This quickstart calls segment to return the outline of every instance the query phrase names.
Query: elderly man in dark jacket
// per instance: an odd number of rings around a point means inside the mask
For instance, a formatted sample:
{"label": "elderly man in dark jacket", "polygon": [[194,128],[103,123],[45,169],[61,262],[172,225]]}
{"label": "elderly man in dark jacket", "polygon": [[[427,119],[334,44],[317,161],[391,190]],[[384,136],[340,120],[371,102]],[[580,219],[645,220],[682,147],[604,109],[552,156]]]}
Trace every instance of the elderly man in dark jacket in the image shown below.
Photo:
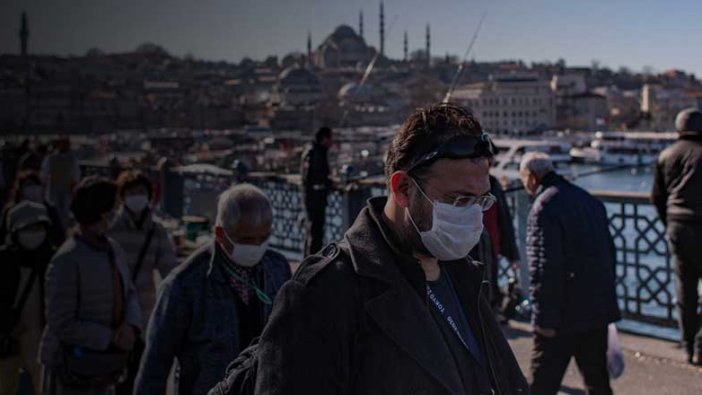
{"label": "elderly man in dark jacket", "polygon": [[216,227],[216,241],[196,252],[184,263],[171,272],[162,284],[153,314],[150,320],[146,338],[146,347],[135,387],[135,394],[165,394],[167,379],[174,361],[178,363],[178,394],[205,394],[223,377],[227,366],[252,340],[260,335],[270,313],[272,301],[278,290],[291,276],[289,264],[283,256],[267,248],[272,224],[272,211],[269,200],[261,190],[249,184],[239,184],[222,193],[219,199]]}
{"label": "elderly man in dark jacket", "polygon": [[520,167],[520,174],[527,193],[536,197],[527,220],[527,255],[530,272],[530,292],[534,309],[532,318],[535,332],[534,347],[531,367],[533,378],[531,389],[533,394],[556,394],[570,359],[574,356],[583,377],[588,394],[611,394],[607,364],[607,325],[620,319],[615,290],[615,270],[616,254],[613,241],[608,229],[608,221],[604,205],[584,190],[572,184],[554,172],[552,163],[548,155],[541,153],[528,153],[523,157]]}
{"label": "elderly man in dark jacket", "polygon": [[270,322],[261,336],[256,393],[261,395],[286,394],[490,394],[524,394],[528,392],[526,381],[486,301],[483,265],[466,257],[482,233],[482,212],[495,202],[489,191],[487,155],[490,151],[487,137],[474,117],[464,109],[451,105],[438,105],[412,115],[393,139],[386,164],[390,197],[371,199],[342,241],[327,246],[320,254],[307,258],[291,281],[284,286],[276,300]]}
{"label": "elderly man in dark jacket", "polygon": [[679,133],[679,140],[661,153],[656,165],[652,195],[652,200],[662,221],[666,225],[670,248],[673,255],[677,280],[677,296],[679,324],[684,346],[690,363],[702,365],[702,316],[698,313],[699,303],[698,287],[702,274],[702,248],[700,242],[702,238],[702,112],[696,109],[689,109],[681,112],[676,119],[676,127]]}

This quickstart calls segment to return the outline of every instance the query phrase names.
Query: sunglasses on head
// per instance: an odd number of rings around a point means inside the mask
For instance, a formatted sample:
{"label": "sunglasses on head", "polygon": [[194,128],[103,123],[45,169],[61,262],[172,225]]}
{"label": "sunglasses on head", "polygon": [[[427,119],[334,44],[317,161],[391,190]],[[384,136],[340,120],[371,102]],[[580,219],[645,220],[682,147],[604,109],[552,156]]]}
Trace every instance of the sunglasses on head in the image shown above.
{"label": "sunglasses on head", "polygon": [[431,150],[417,157],[406,172],[411,173],[419,168],[429,166],[436,161],[440,159],[462,159],[494,156],[495,152],[494,145],[487,134],[483,133],[481,135],[475,136],[462,134],[452,138],[446,142]]}

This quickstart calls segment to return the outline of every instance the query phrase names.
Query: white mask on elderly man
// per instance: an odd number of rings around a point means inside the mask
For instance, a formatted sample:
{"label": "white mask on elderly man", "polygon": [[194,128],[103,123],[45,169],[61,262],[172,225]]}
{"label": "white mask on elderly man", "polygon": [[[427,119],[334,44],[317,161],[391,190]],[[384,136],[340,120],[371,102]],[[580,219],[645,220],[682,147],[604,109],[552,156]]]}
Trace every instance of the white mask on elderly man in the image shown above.
{"label": "white mask on elderly man", "polygon": [[229,242],[233,245],[233,249],[229,254],[229,258],[236,264],[245,267],[252,267],[260,262],[268,248],[268,240],[259,245],[249,244],[243,244],[234,242],[227,233],[225,230],[223,233]]}

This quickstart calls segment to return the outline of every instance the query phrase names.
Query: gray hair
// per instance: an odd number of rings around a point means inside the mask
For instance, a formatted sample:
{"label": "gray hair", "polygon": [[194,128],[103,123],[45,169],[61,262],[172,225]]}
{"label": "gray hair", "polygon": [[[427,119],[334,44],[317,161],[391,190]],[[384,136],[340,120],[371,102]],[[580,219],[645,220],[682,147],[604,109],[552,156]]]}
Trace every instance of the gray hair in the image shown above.
{"label": "gray hair", "polygon": [[272,221],[273,215],[270,201],[264,192],[255,186],[250,184],[239,184],[231,187],[219,195],[216,220],[215,224],[223,227],[227,229],[231,229],[236,227],[242,219],[253,222],[254,226],[259,226],[264,223]]}
{"label": "gray hair", "polygon": [[520,173],[530,172],[540,178],[552,171],[554,171],[554,167],[549,155],[542,152],[527,152],[522,158],[520,165]]}

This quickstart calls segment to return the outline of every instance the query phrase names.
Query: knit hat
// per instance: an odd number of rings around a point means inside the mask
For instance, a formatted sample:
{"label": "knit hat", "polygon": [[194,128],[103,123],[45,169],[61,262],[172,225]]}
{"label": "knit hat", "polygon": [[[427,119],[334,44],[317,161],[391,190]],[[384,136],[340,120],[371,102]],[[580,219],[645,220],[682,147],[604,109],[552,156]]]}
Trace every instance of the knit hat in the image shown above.
{"label": "knit hat", "polygon": [[687,132],[702,133],[702,113],[699,109],[695,108],[689,108],[678,113],[675,123],[677,131],[681,133]]}

